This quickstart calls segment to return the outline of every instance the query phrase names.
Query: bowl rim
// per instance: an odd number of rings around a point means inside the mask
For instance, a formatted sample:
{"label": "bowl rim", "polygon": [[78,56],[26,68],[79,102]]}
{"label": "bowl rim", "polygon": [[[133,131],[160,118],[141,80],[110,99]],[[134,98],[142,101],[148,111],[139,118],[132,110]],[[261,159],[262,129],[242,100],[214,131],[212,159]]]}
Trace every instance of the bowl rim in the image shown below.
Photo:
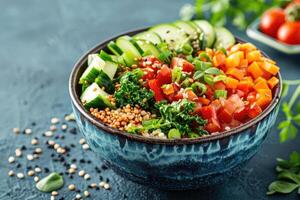
{"label": "bowl rim", "polygon": [[[102,49],[104,49],[109,42],[123,35],[132,35],[149,29],[149,26],[144,28],[136,29],[124,32],[120,34],[114,36],[99,43],[82,55],[78,61],[74,65],[69,78],[69,93],[73,105],[87,120],[98,128],[105,131],[105,132],[113,135],[118,136],[131,140],[138,142],[152,144],[177,145],[181,145],[201,143],[211,142],[210,141],[223,139],[237,134],[242,134],[245,130],[250,128],[254,125],[268,116],[276,107],[280,100],[282,89],[282,78],[280,72],[278,73],[277,78],[279,78],[279,83],[275,92],[275,94],[269,106],[257,117],[243,124],[242,125],[220,133],[197,138],[171,139],[150,138],[146,137],[136,134],[131,134],[111,127],[103,123],[86,111],[82,104],[76,91],[76,85],[78,85],[77,81],[80,75],[79,71],[87,60],[88,55],[92,53],[98,52]],[[247,42],[237,37],[235,37],[238,42],[244,43]],[[269,57],[261,50],[260,50],[265,57]]]}

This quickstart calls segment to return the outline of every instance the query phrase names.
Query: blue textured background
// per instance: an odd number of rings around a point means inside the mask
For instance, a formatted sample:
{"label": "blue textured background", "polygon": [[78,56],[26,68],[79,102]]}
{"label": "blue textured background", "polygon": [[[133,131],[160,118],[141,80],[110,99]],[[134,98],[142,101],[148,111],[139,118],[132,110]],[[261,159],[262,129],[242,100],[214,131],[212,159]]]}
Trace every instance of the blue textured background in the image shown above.
{"label": "blue textured background", "polygon": [[[35,0],[0,0],[0,119],[0,199],[49,199],[49,195],[40,193],[35,189],[32,180],[26,179],[21,181],[7,178],[8,167],[7,160],[9,155],[13,154],[16,147],[29,143],[27,136],[16,136],[11,133],[11,127],[18,127],[24,128],[30,125],[32,121],[38,122],[33,135],[46,129],[49,125],[49,119],[54,116],[61,116],[71,111],[70,102],[67,88],[68,76],[75,61],[86,51],[99,42],[111,36],[127,30],[151,25],[162,22],[175,21],[178,17],[178,10],[187,1],[179,0],[154,0],[150,1],[128,0],[91,0],[87,1],[71,0],[53,0],[49,1]],[[117,176],[110,169],[101,173],[105,177],[111,178],[112,191],[101,190],[93,193],[92,199],[123,199],[125,194],[131,199],[252,199],[299,199],[296,195],[265,197],[266,187],[275,177],[274,167],[276,157],[286,157],[292,150],[300,150],[300,137],[294,141],[279,145],[277,133],[275,127],[260,151],[237,177],[233,178],[231,182],[201,191],[173,192],[160,191],[135,184]],[[299,78],[300,72],[299,64],[300,56],[288,56],[253,42],[278,62],[284,78],[294,79]],[[59,170],[59,166],[55,166],[52,162],[46,159],[49,153],[45,152],[43,158],[38,162],[47,164],[51,170]],[[74,198],[74,193],[70,194],[65,189],[59,193],[69,199]],[[241,38],[249,40],[245,34],[232,29]],[[83,151],[79,149],[71,155],[82,155]],[[76,144],[80,135],[70,137]],[[95,156],[90,152],[85,155],[93,160]],[[91,175],[98,176],[90,167]],[[282,119],[282,113],[278,119]],[[79,184],[84,184],[78,180]]]}

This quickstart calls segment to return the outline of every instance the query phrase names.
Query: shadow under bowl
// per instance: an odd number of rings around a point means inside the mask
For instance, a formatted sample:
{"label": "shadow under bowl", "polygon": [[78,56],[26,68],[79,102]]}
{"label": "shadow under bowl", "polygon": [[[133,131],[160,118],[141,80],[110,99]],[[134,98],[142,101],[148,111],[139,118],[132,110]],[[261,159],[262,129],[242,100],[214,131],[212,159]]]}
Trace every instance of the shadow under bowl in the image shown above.
{"label": "shadow under bowl", "polygon": [[[274,124],[278,113],[279,103],[282,86],[282,80],[279,73],[278,76],[280,83],[273,93],[274,98],[269,106],[256,118],[240,126],[218,134],[201,138],[191,139],[169,140],[153,138],[146,138],[142,136],[126,133],[110,127],[98,120],[85,110],[80,101],[80,96],[81,88],[78,82],[81,75],[87,67],[87,58],[88,54],[99,52],[101,49],[105,49],[109,41],[113,40],[122,35],[133,35],[147,29],[141,29],[133,31],[126,32],[101,43],[86,53],[75,65],[71,73],[69,83],[69,90],[72,102],[72,106],[78,126],[93,151],[102,159],[111,166],[115,172],[133,181],[162,189],[173,190],[180,190],[195,189],[212,185],[217,184],[225,180],[244,165],[256,154],[259,148]],[[245,42],[237,38],[237,42],[243,43]]]}

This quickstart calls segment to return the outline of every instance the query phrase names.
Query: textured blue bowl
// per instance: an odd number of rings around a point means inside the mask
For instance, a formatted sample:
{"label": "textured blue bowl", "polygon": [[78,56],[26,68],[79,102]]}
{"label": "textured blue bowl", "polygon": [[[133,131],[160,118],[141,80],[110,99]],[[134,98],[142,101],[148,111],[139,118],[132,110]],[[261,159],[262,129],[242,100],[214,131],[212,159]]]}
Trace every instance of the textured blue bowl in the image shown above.
{"label": "textured blue bowl", "polygon": [[[123,176],[138,183],[145,184],[162,189],[175,190],[194,189],[219,183],[225,180],[254,156],[274,124],[278,113],[278,106],[282,85],[281,75],[277,75],[281,82],[274,93],[274,98],[271,104],[262,114],[255,119],[246,123],[241,126],[217,135],[211,135],[203,138],[174,140],[167,140],[151,138],[147,138],[137,135],[129,134],[110,127],[100,122],[84,109],[79,98],[81,89],[78,83],[79,78],[87,66],[87,58],[88,54],[97,52],[101,49],[105,49],[107,43],[117,38],[117,36],[98,45],[85,54],[75,65],[70,77],[69,90],[72,101],[72,105],[79,128],[85,137],[92,150],[111,166],[114,171]],[[133,35],[146,29],[141,29],[123,34]],[[244,42],[238,39],[239,42]]]}

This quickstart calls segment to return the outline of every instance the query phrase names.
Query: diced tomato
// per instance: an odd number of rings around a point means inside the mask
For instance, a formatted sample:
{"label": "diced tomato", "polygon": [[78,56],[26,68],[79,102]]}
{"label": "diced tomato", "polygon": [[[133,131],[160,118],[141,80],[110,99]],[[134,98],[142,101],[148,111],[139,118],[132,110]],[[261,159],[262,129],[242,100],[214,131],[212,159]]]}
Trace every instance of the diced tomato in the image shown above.
{"label": "diced tomato", "polygon": [[246,122],[248,118],[248,109],[246,106],[244,109],[238,112],[236,112],[233,114],[233,118],[241,122]]}
{"label": "diced tomato", "polygon": [[145,56],[147,57],[143,57],[139,62],[139,66],[142,68],[150,67],[151,68],[154,70],[155,70],[159,69],[155,66],[157,65],[161,65],[162,64],[160,60],[154,56]]}
{"label": "diced tomato", "polygon": [[222,107],[221,101],[218,99],[214,99],[216,100],[212,101],[210,105],[214,108],[215,108],[216,112],[217,111]]}
{"label": "diced tomato", "polygon": [[245,97],[246,93],[244,91],[237,89],[236,92],[237,95],[242,98]]}
{"label": "diced tomato", "polygon": [[171,75],[171,70],[167,65],[163,65],[159,71],[158,69],[157,75],[157,79],[160,85],[167,84],[171,83],[172,82]]}
{"label": "diced tomato", "polygon": [[244,82],[240,82],[237,87],[237,90],[242,91],[245,93],[243,94],[248,94],[250,90],[250,88],[249,84],[248,84]]}
{"label": "diced tomato", "polygon": [[174,97],[174,101],[179,101],[177,100],[183,99],[183,93],[179,91]]}
{"label": "diced tomato", "polygon": [[211,106],[203,106],[201,109],[201,114],[204,119],[208,119],[215,118],[217,117],[215,108]]}
{"label": "diced tomato", "polygon": [[195,105],[194,111],[197,115],[201,115],[202,104],[199,102],[198,101]]}
{"label": "diced tomato", "polygon": [[149,87],[154,93],[154,97],[156,101],[160,101],[165,99],[161,88],[159,82],[158,84],[158,80],[156,79],[151,79],[153,80],[149,80],[148,83]]}
{"label": "diced tomato", "polygon": [[214,87],[215,90],[225,90],[226,89],[226,85],[221,81],[219,81],[215,83],[213,87]]}
{"label": "diced tomato", "polygon": [[233,114],[236,111],[244,108],[244,103],[241,99],[237,94],[234,94],[230,96],[225,102],[224,107],[229,113],[229,114]]}
{"label": "diced tomato", "polygon": [[208,99],[212,99],[212,98],[214,95],[214,93],[211,87],[207,84],[206,85],[207,90],[205,94],[207,98]]}
{"label": "diced tomato", "polygon": [[205,129],[210,133],[220,132],[222,129],[219,122],[218,123],[217,119],[212,119],[206,124]]}
{"label": "diced tomato", "polygon": [[155,78],[156,74],[154,70],[150,68],[142,68],[143,74],[143,75],[142,79],[145,80],[150,80]]}
{"label": "diced tomato", "polygon": [[253,91],[254,92],[250,92],[247,97],[247,101],[249,101],[249,103],[254,103],[256,100],[257,93]]}
{"label": "diced tomato", "polygon": [[176,67],[174,66],[181,67],[183,71],[188,72],[193,72],[195,67],[194,66],[193,64],[182,58],[174,57],[173,56],[170,67],[172,68]]}
{"label": "diced tomato", "polygon": [[252,119],[258,116],[262,111],[262,109],[255,103],[254,103],[250,105],[248,112],[248,117],[250,117]]}
{"label": "diced tomato", "polygon": [[193,101],[197,101],[198,100],[198,96],[191,90],[187,90],[186,93],[188,100]]}
{"label": "diced tomato", "polygon": [[239,80],[240,80],[244,77],[245,73],[243,70],[235,68],[231,68],[227,70],[226,73],[226,74],[231,76]]}
{"label": "diced tomato", "polygon": [[222,107],[218,113],[218,120],[219,118],[220,122],[225,123],[230,123],[232,119],[232,113],[230,113],[227,109],[223,108]]}

